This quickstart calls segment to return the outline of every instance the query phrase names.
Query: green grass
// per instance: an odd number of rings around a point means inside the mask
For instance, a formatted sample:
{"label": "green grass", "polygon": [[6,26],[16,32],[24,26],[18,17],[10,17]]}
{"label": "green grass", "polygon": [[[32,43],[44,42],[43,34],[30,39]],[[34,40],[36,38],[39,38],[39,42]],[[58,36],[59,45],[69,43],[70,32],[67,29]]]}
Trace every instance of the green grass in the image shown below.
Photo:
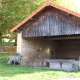
{"label": "green grass", "polygon": [[59,71],[57,70],[45,69],[35,68],[22,66],[8,65],[6,59],[6,57],[12,55],[10,54],[3,54],[5,53],[2,54],[1,52],[0,57],[0,80],[73,80],[71,79],[75,80],[73,79],[78,80],[80,80],[80,71],[74,72]]}
{"label": "green grass", "polygon": [[14,45],[14,42],[2,42],[2,46],[9,46]]}

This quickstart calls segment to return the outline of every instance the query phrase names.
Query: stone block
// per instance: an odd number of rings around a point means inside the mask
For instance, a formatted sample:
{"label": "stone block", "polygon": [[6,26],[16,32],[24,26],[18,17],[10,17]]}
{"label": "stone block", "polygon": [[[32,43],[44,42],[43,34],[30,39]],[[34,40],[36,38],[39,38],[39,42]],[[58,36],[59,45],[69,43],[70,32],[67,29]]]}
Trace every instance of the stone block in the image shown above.
{"label": "stone block", "polygon": [[63,62],[62,65],[62,70],[65,70],[70,71],[74,70],[73,64],[70,62]]}
{"label": "stone block", "polygon": [[55,63],[50,62],[49,65],[50,68],[55,69],[61,69],[60,63],[58,62],[53,62]]}

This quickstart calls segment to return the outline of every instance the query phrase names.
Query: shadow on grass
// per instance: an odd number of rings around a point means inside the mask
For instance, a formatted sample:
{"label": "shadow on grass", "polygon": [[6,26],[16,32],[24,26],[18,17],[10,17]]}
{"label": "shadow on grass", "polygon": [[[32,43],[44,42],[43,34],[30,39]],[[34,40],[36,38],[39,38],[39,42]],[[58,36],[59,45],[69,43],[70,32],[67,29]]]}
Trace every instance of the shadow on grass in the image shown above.
{"label": "shadow on grass", "polygon": [[62,71],[50,69],[39,68],[29,67],[22,66],[12,65],[8,65],[6,59],[6,57],[12,55],[10,54],[0,54],[0,76],[5,77],[3,76],[7,77],[5,76],[9,77],[21,74],[27,74],[38,73],[42,73],[40,72],[45,73],[47,72],[48,74],[48,72],[53,74],[51,75],[56,75],[57,74],[58,75],[60,73],[64,73],[62,74],[67,73],[79,73],[80,75],[80,72],[79,71],[73,72]]}

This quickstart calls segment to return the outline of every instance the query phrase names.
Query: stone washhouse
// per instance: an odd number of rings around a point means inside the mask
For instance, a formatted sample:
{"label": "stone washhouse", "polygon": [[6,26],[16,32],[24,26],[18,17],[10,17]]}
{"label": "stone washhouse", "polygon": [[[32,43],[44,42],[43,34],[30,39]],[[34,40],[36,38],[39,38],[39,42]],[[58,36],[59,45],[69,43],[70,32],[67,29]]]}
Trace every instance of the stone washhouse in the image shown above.
{"label": "stone washhouse", "polygon": [[[17,25],[10,30],[10,32],[17,32],[17,53],[21,54],[23,57],[21,64],[22,65],[26,66],[43,67],[48,67],[54,69],[69,70],[73,70],[73,68],[80,67],[76,64],[77,62],[75,61],[79,60],[80,56],[80,14],[62,7],[53,3],[49,0],[46,0],[46,2],[30,15]],[[74,66],[75,65],[77,66]]]}

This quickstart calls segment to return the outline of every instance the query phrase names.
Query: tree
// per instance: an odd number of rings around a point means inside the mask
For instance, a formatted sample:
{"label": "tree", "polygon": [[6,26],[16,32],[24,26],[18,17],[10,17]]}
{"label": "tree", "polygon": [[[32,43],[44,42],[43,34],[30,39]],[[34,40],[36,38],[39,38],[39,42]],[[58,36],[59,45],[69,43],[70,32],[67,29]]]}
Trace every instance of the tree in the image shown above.
{"label": "tree", "polygon": [[[12,33],[10,33],[10,29],[16,25],[29,15],[41,5],[46,1],[44,0],[0,0],[0,51],[2,51],[1,42],[2,38],[5,37],[11,39],[12,39],[16,38],[16,34]],[[74,2],[72,2],[76,0],[52,0],[53,2],[57,4],[65,7],[66,4],[66,7],[71,8],[75,7],[74,8],[74,10],[75,10],[79,11],[78,10],[76,7]],[[12,35],[10,36],[5,36],[8,34]],[[67,4],[64,3],[67,2]],[[70,5],[73,4],[73,6]]]}
{"label": "tree", "polygon": [[[30,14],[33,12],[31,11],[33,11],[39,6],[43,3],[43,0],[42,1],[36,0],[16,0],[18,1],[14,0],[1,0],[0,3],[0,51],[2,51],[1,42],[1,41],[3,37],[10,38],[11,39],[16,38],[16,34],[12,33],[10,33],[10,29],[16,25],[26,17]],[[10,36],[5,36],[8,34],[12,35]]]}
{"label": "tree", "polygon": [[80,3],[79,5],[80,1],[80,0],[52,0],[53,2],[59,5],[69,9],[76,12],[80,13]]}
{"label": "tree", "polygon": [[3,24],[3,21],[1,23],[2,18],[3,19],[2,8],[2,1],[0,1],[0,52],[2,52],[2,42],[1,44],[2,40],[2,29],[1,25]]}

